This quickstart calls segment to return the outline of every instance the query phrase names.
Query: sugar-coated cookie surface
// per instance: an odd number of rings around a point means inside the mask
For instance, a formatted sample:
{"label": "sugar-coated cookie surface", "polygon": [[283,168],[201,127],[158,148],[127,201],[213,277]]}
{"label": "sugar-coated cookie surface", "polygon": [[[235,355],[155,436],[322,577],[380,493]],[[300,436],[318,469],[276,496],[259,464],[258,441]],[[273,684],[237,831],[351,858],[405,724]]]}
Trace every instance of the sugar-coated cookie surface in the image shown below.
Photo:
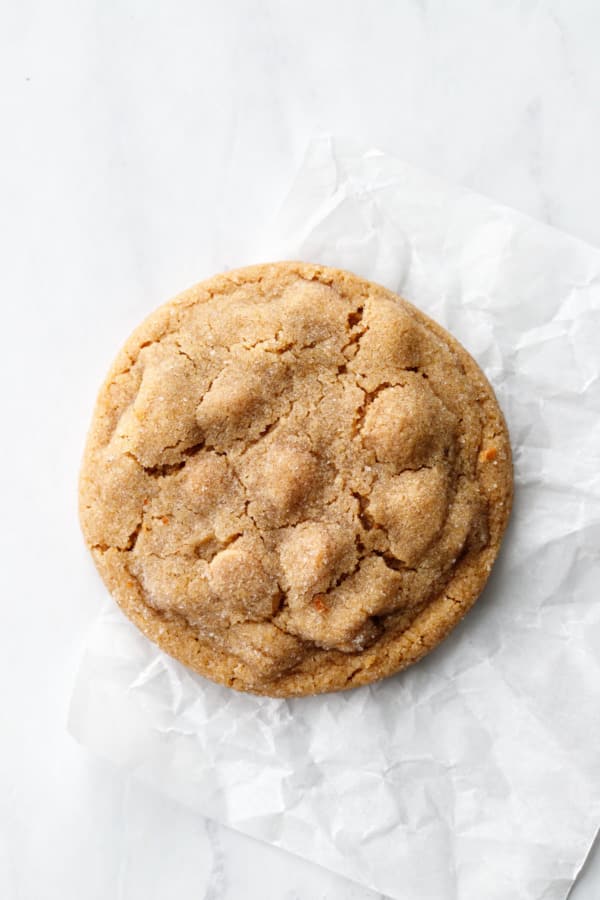
{"label": "sugar-coated cookie surface", "polygon": [[100,391],[79,480],[82,528],[100,573],[122,609],[151,640],[201,674],[234,688],[279,697],[350,688],[384,677],[419,659],[448,633],[480,595],[496,556],[511,507],[512,471],[507,429],[490,385],[466,351],[450,335],[408,303],[383,288],[336,269],[300,263],[276,263],[233,271],[200,284],[154,312],[127,341]]}

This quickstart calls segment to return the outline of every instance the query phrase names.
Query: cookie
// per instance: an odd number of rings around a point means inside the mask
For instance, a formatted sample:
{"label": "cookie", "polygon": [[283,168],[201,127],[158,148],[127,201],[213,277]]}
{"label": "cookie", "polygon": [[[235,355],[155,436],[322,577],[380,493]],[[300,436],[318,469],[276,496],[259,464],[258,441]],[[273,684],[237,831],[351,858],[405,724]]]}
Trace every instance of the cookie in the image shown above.
{"label": "cookie", "polygon": [[491,571],[509,515],[512,495],[511,453],[506,425],[488,381],[467,352],[445,330],[395,294],[344,271],[301,263],[276,263],[226,273],[194,287],[154,312],[126,342],[100,392],[86,446],[80,481],[80,509],[83,531],[100,573],[121,608],[152,641],[202,675],[238,690],[283,697],[346,689],[385,677],[418,660],[446,636],[477,599]]}

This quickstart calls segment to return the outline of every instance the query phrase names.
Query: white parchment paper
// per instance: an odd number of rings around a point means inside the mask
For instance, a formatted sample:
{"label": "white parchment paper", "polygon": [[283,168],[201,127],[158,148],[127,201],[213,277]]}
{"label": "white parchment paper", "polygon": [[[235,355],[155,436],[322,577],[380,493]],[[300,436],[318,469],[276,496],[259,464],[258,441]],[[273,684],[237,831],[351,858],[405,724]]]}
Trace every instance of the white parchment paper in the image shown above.
{"label": "white parchment paper", "polygon": [[479,361],[494,385],[509,424],[515,452],[516,490],[513,518],[490,583],[473,610],[443,645],[410,670],[376,685],[341,694],[283,701],[244,696],[201,679],[156,649],[111,604],[91,632],[72,700],[70,728],[79,740],[207,816],[324,865],[399,900],[558,900],[567,894],[600,823],[600,252],[487,199],[437,180],[386,155],[325,137],[314,141],[271,235],[265,238],[255,259],[297,258],[345,267],[398,291],[452,331]]}

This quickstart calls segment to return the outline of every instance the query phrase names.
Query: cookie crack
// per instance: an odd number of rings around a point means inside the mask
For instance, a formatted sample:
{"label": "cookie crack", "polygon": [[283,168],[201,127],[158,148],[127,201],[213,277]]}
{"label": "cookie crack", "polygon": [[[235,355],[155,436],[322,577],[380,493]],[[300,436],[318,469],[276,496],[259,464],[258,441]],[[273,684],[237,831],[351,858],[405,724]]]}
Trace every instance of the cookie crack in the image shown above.
{"label": "cookie crack", "polygon": [[391,544],[389,533],[385,526],[373,519],[368,512],[369,502],[369,498],[356,491],[352,491],[352,496],[357,500],[359,508],[357,515],[358,520],[364,532],[368,533],[374,531],[379,531],[383,534],[388,545],[388,550],[383,551],[376,549],[365,550],[361,557],[363,559],[370,555],[378,556],[383,560],[387,567],[399,571],[417,571],[417,569],[409,567],[405,561],[393,554],[389,548]]}
{"label": "cookie crack", "polygon": [[386,381],[381,383],[374,390],[369,391],[356,381],[356,387],[364,394],[363,402],[357,407],[353,424],[353,434],[355,437],[360,434],[368,408],[380,393],[385,390],[394,386],[391,382]]}
{"label": "cookie crack", "polygon": [[[436,390],[428,372],[422,366],[407,366],[405,367],[399,367],[397,371],[407,373],[420,374],[423,379],[428,381],[430,390],[443,407],[449,414],[455,415],[443,398]],[[354,370],[356,380],[355,383],[360,390],[374,398],[380,390],[393,387],[405,387],[407,382],[399,377],[380,383],[376,388],[371,391],[367,391],[359,381],[360,378],[364,379],[368,376],[363,372]],[[461,418],[458,423],[462,422]]]}
{"label": "cookie crack", "polygon": [[[348,359],[352,359],[357,354],[360,347],[360,341],[370,328],[364,321],[364,305],[355,308],[348,314],[347,321],[347,326],[349,338],[347,342],[340,348],[340,352]],[[353,347],[354,349],[352,353],[345,353]]]}
{"label": "cookie crack", "polygon": [[140,358],[140,352],[149,347],[162,342],[167,337],[174,333],[180,325],[178,321],[174,323],[171,320],[166,327],[156,337],[141,342],[136,348],[133,354],[129,353],[125,349],[125,353],[129,361],[129,365],[115,373],[115,378],[130,372],[133,367],[137,364]]}
{"label": "cookie crack", "polygon": [[196,361],[184,350],[179,342],[175,339],[174,343],[177,350],[178,354],[182,356],[188,360],[197,371],[198,366]]}
{"label": "cookie crack", "polygon": [[357,517],[360,524],[364,531],[367,532],[377,528],[383,530],[381,526],[376,523],[368,513],[368,507],[370,503],[370,499],[357,491],[351,491],[351,496],[358,502],[358,510]]}
{"label": "cookie crack", "polygon": [[[134,460],[141,469],[149,476],[155,478],[163,478],[178,472],[185,467],[189,459],[204,449],[211,449],[205,445],[204,440],[189,447],[182,451],[185,458],[175,463],[166,463],[154,466],[145,466],[137,456],[131,451],[126,451],[124,455]],[[176,449],[180,444],[185,443],[185,438],[174,445],[163,448],[162,452],[172,449]]]}
{"label": "cookie crack", "polygon": [[355,678],[363,671],[365,667],[361,665],[353,669],[348,675],[346,681],[348,684],[352,683]]}
{"label": "cookie crack", "polygon": [[111,544],[103,542],[99,542],[91,545],[91,549],[103,554],[104,554],[110,550],[116,550],[129,553],[134,549],[143,525],[143,514],[142,518],[133,530],[128,537],[126,542],[122,545],[118,544]]}
{"label": "cookie crack", "polygon": [[295,346],[294,341],[288,341],[284,343],[279,343],[283,337],[283,328],[280,326],[273,337],[256,340],[253,343],[241,341],[232,345],[232,349],[239,348],[247,351],[256,350],[266,353],[281,355]]}
{"label": "cookie crack", "polygon": [[238,444],[244,442],[244,447],[239,452],[239,458],[243,457],[248,451],[254,447],[266,436],[274,430],[291,415],[294,405],[294,398],[289,400],[288,408],[265,426],[263,428],[256,437],[249,441],[246,439],[240,439],[234,443]]}
{"label": "cookie crack", "polygon": [[[235,544],[242,535],[242,532],[237,532],[223,540],[219,539],[213,534],[204,539],[198,541],[192,550],[196,558],[201,559],[209,563],[213,561],[221,552]],[[203,545],[206,545],[206,549],[202,550]]]}
{"label": "cookie crack", "polygon": [[[358,572],[361,564],[365,557],[364,551],[361,556],[359,555],[355,564],[348,571],[341,573],[327,589],[326,591],[320,593],[327,597],[329,596],[346,581]],[[359,537],[355,535],[355,541],[358,546]]]}
{"label": "cookie crack", "polygon": [[417,572],[418,568],[408,566],[405,561],[398,557],[390,551],[371,550],[372,555],[379,557],[389,569],[396,571],[409,572]]}

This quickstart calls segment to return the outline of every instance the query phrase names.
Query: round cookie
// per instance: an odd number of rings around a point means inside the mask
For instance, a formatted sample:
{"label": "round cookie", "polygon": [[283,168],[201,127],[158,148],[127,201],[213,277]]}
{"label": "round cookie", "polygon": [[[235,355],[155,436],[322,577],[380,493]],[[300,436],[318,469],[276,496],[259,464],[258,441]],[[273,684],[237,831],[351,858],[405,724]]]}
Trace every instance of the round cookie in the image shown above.
{"label": "round cookie", "polygon": [[301,263],[275,263],[232,271],[192,288],[154,312],[128,339],[101,389],[88,438],[80,480],[80,512],[84,534],[101,575],[122,609],[152,641],[201,674],[235,689],[282,697],[345,689],[380,679],[416,661],[442,640],[476,600],[490,573],[510,512],[512,493],[511,455],[506,425],[488,381],[466,351],[444,329],[388,290],[340,270]]}

